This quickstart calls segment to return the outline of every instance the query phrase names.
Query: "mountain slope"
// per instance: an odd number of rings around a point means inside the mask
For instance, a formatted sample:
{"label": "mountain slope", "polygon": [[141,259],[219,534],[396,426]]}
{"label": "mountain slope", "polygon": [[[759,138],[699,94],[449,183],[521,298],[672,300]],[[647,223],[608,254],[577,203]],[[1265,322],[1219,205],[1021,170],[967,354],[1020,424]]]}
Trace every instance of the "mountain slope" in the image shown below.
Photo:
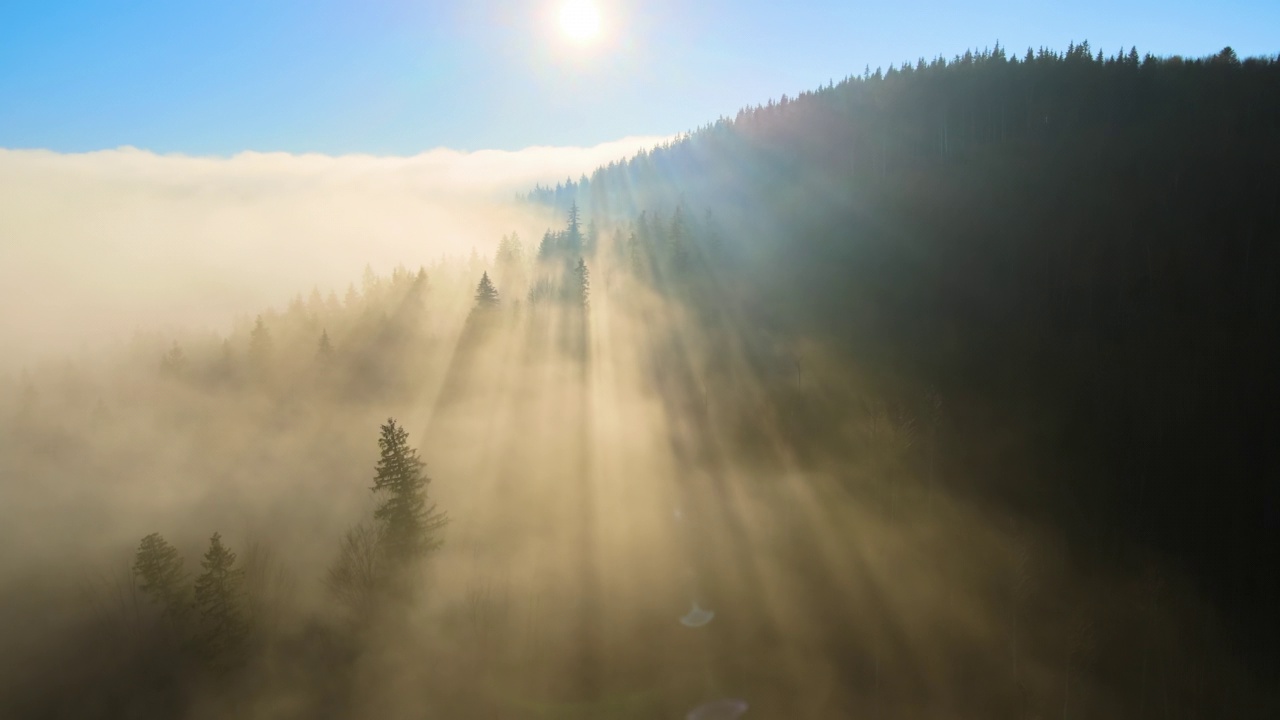
{"label": "mountain slope", "polygon": [[663,227],[675,209],[715,226],[725,249],[710,260],[719,297],[742,308],[754,322],[831,344],[918,387],[935,386],[948,401],[944,476],[970,491],[1048,513],[1095,551],[1124,561],[1131,541],[1160,547],[1191,569],[1253,659],[1275,668],[1280,629],[1270,611],[1280,600],[1274,572],[1280,539],[1276,419],[1280,245],[1280,68],[1275,59],[1238,59],[1230,49],[1205,59],[1139,57],[1135,50],[1108,58],[1082,43],[1061,54],[1043,50],[1015,59],[1001,49],[876,73],[737,113],[661,148],[595,171],[589,179],[531,193],[541,203],[581,202],[589,216]]}

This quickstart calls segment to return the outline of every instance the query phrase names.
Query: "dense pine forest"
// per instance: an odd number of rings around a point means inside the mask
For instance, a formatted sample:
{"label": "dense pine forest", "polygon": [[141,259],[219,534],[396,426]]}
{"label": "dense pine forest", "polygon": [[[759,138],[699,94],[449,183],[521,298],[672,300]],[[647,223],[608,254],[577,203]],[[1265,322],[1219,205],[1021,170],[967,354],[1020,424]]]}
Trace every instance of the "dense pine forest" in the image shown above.
{"label": "dense pine forest", "polygon": [[1277,588],[1276,340],[1280,218],[1280,63],[1273,59],[1141,57],[1132,48],[1109,55],[1081,42],[1062,53],[994,50],[879,70],[754,108],[555,188],[533,188],[525,202],[556,207],[562,220],[538,238],[503,236],[492,253],[364,277],[347,288],[318,288],[220,331],[145,331],[120,352],[86,353],[0,380],[0,717],[365,718],[1268,718],[1277,714]]}
{"label": "dense pine forest", "polygon": [[1023,57],[1000,48],[865,72],[822,89],[742,111],[664,146],[531,196],[534,200],[620,220],[647,254],[667,252],[670,268],[706,274],[718,298],[731,298],[752,320],[799,338],[820,339],[914,388],[933,387],[948,400],[939,479],[960,491],[1054,517],[1093,550],[1127,565],[1129,542],[1151,544],[1176,557],[1216,603],[1251,660],[1280,671],[1277,566],[1280,543],[1280,468],[1275,450],[1280,289],[1280,64],[1271,58],[1239,59],[1230,47],[1204,59],[1140,57],[1135,47],[1109,53],[1083,42],[1062,52],[1028,49]]}

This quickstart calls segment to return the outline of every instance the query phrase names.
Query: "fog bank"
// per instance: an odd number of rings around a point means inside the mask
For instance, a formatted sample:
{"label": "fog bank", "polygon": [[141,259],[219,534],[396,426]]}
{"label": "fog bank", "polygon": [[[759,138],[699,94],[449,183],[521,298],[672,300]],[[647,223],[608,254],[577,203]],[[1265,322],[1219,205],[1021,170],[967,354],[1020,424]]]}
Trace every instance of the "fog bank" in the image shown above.
{"label": "fog bank", "polygon": [[383,273],[400,264],[415,268],[447,254],[491,253],[501,235],[517,230],[527,239],[553,223],[544,211],[515,202],[516,195],[540,182],[553,184],[662,141],[656,137],[632,137],[591,147],[533,147],[518,151],[434,149],[411,157],[337,156],[247,152],[230,157],[167,156],[129,147],[81,154],[0,149],[0,344],[6,348],[0,369],[12,369],[46,357],[127,338],[134,330],[167,327],[223,329],[231,317],[281,303],[312,287],[341,289],[358,278],[366,264]]}

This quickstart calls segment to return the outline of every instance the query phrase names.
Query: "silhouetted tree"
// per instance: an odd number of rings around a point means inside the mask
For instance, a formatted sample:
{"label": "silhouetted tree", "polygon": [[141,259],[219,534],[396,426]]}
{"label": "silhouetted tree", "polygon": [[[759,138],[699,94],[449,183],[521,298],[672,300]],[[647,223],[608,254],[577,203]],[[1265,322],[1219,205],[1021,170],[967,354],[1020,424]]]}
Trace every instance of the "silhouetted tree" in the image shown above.
{"label": "silhouetted tree", "polygon": [[548,229],[544,234],[539,244],[537,252],[537,257],[539,261],[548,261],[556,255],[558,251],[557,235]]}
{"label": "silhouetted tree", "polygon": [[186,586],[187,577],[183,567],[183,560],[176,549],[158,533],[152,533],[142,539],[136,552],[132,570],[140,581],[140,589],[161,609],[164,616],[174,623],[181,623],[186,617],[190,600]]}
{"label": "silhouetted tree", "polygon": [[427,487],[430,482],[424,471],[425,463],[418,458],[417,450],[409,446],[406,432],[393,418],[381,427],[379,442],[381,455],[377,465],[372,490],[383,498],[374,512],[374,517],[381,525],[380,536],[389,560],[398,564],[420,557],[442,544],[438,534],[447,522],[445,514],[437,512],[434,504],[428,507]]}
{"label": "silhouetted tree", "polygon": [[211,537],[209,547],[201,563],[203,571],[196,581],[194,588],[195,607],[198,614],[197,645],[206,656],[217,661],[225,661],[241,650],[246,639],[247,629],[243,613],[243,594],[244,572],[235,565],[236,555],[223,545],[220,534],[215,532]]}
{"label": "silhouetted tree", "polygon": [[583,258],[580,257],[571,274],[568,289],[568,297],[569,301],[584,309],[589,306],[590,292],[590,275],[589,270]]}
{"label": "silhouetted tree", "polygon": [[489,278],[487,272],[484,272],[478,284],[474,295],[475,303],[475,310],[480,311],[490,310],[496,308],[500,302],[498,291]]}
{"label": "silhouetted tree", "polygon": [[566,256],[571,257],[579,256],[583,253],[585,245],[581,224],[580,211],[575,200],[569,210],[562,249]]}

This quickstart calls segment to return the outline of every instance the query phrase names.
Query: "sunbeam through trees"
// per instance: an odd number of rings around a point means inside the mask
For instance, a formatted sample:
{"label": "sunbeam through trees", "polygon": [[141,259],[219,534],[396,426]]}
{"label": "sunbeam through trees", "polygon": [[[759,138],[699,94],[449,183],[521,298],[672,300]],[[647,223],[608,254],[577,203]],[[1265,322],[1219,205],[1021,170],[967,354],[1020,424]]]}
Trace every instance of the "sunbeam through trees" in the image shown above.
{"label": "sunbeam through trees", "polygon": [[1280,222],[1280,64],[1224,51],[1203,59],[1104,53],[1074,42],[1066,52],[993,50],[890,67],[742,112],[573,181],[521,190],[522,217],[557,218],[537,236],[509,231],[486,248],[380,274],[371,264],[348,287],[297,288],[293,301],[241,316],[221,330],[194,324],[144,329],[118,351],[89,351],[0,376],[0,703],[3,718],[745,718],[1269,718],[1277,714],[1275,381]]}

